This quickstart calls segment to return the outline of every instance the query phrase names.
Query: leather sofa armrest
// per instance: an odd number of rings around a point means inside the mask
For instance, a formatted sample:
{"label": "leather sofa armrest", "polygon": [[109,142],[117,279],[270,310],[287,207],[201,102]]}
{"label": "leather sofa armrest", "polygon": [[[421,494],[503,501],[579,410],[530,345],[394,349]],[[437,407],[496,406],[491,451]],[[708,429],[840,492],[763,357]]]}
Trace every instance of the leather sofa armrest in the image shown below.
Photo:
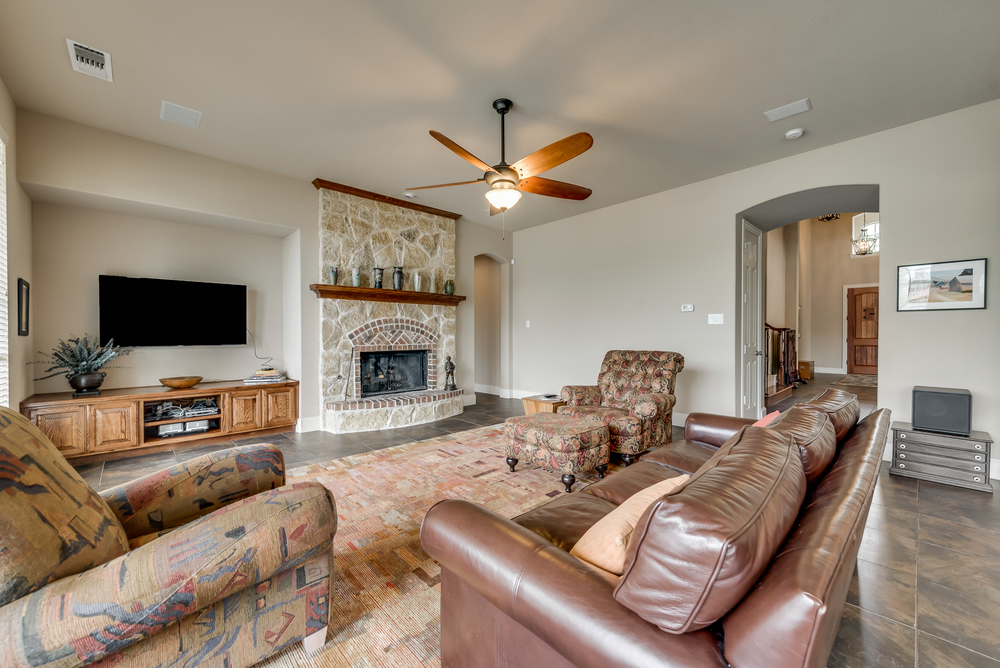
{"label": "leather sofa armrest", "polygon": [[627,668],[671,668],[692,665],[723,668],[726,664],[715,636],[706,631],[678,635],[666,634],[614,600],[613,593],[618,577],[589,566],[534,533],[486,509],[464,501],[448,500],[437,503],[426,515],[421,528],[422,548],[506,615],[521,624],[579,668],[602,668],[611,665]]}
{"label": "leather sofa armrest", "polygon": [[745,426],[752,425],[756,420],[743,418],[696,412],[688,415],[685,424],[685,440],[701,442],[718,448]]}
{"label": "leather sofa armrest", "polygon": [[669,414],[676,403],[676,396],[668,393],[649,393],[638,396],[630,411],[630,415],[646,419],[651,419]]}
{"label": "leather sofa armrest", "polygon": [[330,549],[338,522],[332,495],[318,483],[303,483],[266,492],[233,504],[109,562],[78,575],[63,578],[0,608],[0,637],[5,638],[3,665],[21,667],[58,665],[64,668],[87,665],[152,635],[176,621]]}
{"label": "leather sofa armrest", "polygon": [[561,391],[561,398],[570,406],[597,406],[601,405],[601,400],[599,386],[564,386]]}
{"label": "leather sofa armrest", "polygon": [[285,482],[285,467],[282,453],[276,446],[269,444],[253,444],[213,452],[104,491],[100,493],[117,516],[130,539],[178,527],[240,499],[283,486]]}

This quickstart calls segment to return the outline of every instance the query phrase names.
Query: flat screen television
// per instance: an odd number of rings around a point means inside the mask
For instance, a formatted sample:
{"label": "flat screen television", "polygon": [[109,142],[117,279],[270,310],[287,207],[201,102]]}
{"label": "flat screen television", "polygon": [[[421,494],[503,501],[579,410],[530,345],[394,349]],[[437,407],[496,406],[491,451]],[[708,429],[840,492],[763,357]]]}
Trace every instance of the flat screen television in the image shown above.
{"label": "flat screen television", "polygon": [[247,289],[245,285],[99,275],[100,324],[100,342],[105,345],[113,338],[116,345],[133,347],[246,345],[247,309]]}

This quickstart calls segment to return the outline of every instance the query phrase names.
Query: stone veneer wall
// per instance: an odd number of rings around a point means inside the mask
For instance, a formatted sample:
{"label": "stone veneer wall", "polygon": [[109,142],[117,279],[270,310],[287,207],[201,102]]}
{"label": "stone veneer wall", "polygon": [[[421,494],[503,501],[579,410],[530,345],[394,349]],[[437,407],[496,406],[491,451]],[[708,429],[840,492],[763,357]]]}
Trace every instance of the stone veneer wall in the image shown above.
{"label": "stone veneer wall", "polygon": [[[422,289],[427,292],[429,276],[434,275],[437,291],[441,293],[445,281],[455,279],[455,220],[325,189],[320,189],[320,217],[321,251],[319,272],[321,284],[327,282],[327,267],[338,266],[340,274],[339,285],[351,285],[351,268],[360,267],[362,287],[372,287],[372,268],[385,268],[383,288],[391,291],[393,266],[404,267],[404,289],[413,290],[413,272],[422,274]],[[334,427],[328,404],[355,399],[351,334],[371,321],[401,318],[416,321],[435,335],[437,342],[436,389],[443,389],[445,378],[444,364],[447,356],[455,357],[456,307],[322,299],[321,388],[325,428],[338,431],[359,430]],[[380,426],[366,419],[362,429],[375,429],[390,426],[388,413],[385,424]]]}

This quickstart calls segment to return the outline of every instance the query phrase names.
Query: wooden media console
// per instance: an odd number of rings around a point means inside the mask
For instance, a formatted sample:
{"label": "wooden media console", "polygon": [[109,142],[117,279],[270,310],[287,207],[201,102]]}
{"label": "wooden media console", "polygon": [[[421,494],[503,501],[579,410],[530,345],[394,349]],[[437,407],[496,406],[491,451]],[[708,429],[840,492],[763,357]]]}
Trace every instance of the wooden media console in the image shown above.
{"label": "wooden media console", "polygon": [[[100,396],[74,398],[71,392],[33,395],[20,403],[20,412],[40,428],[73,465],[124,458],[187,446],[198,446],[248,437],[286,432],[294,428],[298,417],[298,381],[288,381],[264,385],[247,385],[240,381],[202,383],[186,389],[170,389],[160,386],[101,390]],[[218,409],[214,414],[156,419],[157,407],[167,402],[185,408],[197,401],[210,399]],[[208,430],[167,436],[159,436],[160,425],[189,423],[208,420]]]}

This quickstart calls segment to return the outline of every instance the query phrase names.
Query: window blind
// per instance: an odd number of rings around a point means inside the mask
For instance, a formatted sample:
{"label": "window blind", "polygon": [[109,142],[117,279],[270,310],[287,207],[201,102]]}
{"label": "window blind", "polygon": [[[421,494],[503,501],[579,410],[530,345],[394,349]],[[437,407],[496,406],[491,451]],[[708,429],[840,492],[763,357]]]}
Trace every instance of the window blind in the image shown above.
{"label": "window blind", "polygon": [[7,246],[6,145],[0,137],[0,405],[9,407],[9,358],[8,354],[9,344],[8,288]]}

